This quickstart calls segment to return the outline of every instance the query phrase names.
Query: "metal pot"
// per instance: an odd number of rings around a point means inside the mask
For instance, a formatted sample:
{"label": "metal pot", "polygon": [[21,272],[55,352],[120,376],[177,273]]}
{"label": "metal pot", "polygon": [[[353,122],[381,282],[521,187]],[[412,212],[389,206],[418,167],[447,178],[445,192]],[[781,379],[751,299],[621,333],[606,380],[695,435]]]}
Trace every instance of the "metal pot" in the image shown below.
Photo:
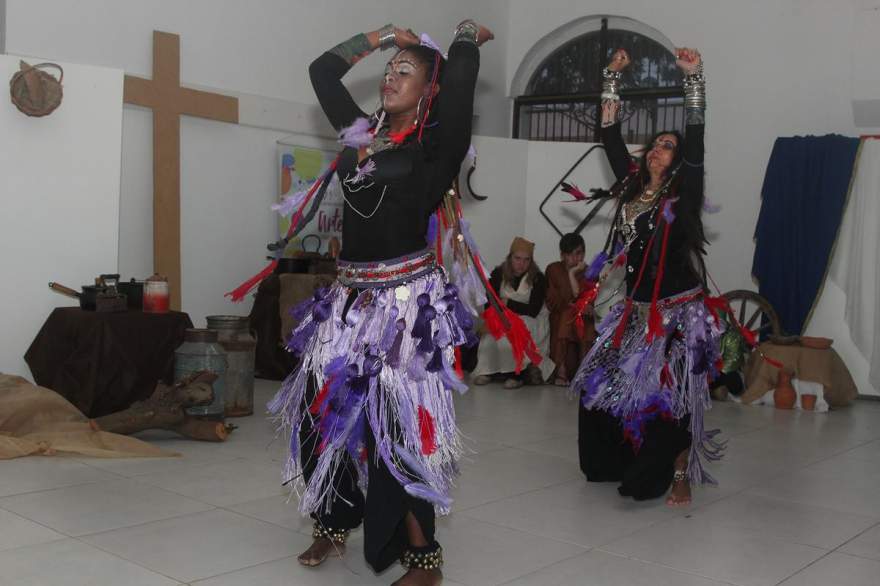
{"label": "metal pot", "polygon": [[117,286],[119,293],[126,295],[129,309],[141,310],[143,306],[144,281],[137,281],[136,279],[132,278],[129,282],[120,281]]}
{"label": "metal pot", "polygon": [[82,287],[82,292],[78,292],[70,288],[54,282],[50,282],[49,286],[52,290],[67,296],[78,299],[80,304],[80,308],[84,310],[94,311],[96,308],[96,301],[98,292],[105,289],[94,285],[87,285]]}

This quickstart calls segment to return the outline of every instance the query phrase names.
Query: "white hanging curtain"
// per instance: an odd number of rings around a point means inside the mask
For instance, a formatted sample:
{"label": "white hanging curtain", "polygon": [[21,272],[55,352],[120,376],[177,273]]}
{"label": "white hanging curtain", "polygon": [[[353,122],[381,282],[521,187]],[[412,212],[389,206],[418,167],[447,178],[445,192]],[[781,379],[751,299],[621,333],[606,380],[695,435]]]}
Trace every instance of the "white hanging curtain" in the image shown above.
{"label": "white hanging curtain", "polygon": [[876,388],[880,388],[880,344],[877,339],[880,328],[880,270],[878,266],[878,253],[880,249],[880,139],[864,139],[861,145],[849,199],[844,215],[830,269],[830,277],[846,294],[845,318],[854,344],[870,364],[869,381]]}

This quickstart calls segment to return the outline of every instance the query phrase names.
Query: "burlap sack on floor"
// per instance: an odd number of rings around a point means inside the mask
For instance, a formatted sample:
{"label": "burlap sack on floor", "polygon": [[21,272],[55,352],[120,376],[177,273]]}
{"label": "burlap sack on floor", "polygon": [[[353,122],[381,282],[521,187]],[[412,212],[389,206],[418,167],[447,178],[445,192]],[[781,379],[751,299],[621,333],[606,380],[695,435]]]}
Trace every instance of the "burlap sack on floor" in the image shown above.
{"label": "burlap sack on floor", "polygon": [[53,391],[35,385],[20,377],[0,374],[0,460],[32,455],[76,454],[85,456],[109,458],[144,457],[171,457],[180,455],[160,449],[148,443],[132,437],[94,430],[89,423],[89,419],[68,401]]}

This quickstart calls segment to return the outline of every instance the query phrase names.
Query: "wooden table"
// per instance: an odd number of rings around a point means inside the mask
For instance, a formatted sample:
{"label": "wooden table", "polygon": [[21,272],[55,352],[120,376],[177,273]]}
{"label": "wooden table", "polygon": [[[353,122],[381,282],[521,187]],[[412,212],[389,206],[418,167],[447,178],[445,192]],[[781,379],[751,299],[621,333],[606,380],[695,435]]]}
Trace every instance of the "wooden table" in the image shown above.
{"label": "wooden table", "polygon": [[103,312],[85,311],[77,307],[64,307],[53,310],[24,356],[37,384],[55,391],[67,399],[89,417],[97,417],[128,408],[133,402],[148,398],[154,390],[158,381],[173,382],[174,350],[183,341],[184,331],[194,326],[186,313],[149,314],[136,309],[123,312]]}

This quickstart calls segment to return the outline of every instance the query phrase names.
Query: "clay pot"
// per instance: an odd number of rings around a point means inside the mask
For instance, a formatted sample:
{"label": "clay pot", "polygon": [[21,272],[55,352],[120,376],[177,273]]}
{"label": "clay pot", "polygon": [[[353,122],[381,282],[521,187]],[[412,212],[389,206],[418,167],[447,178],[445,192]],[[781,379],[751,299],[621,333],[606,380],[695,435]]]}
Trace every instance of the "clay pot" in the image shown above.
{"label": "clay pot", "polygon": [[785,369],[780,369],[778,375],[777,384],[773,395],[775,407],[779,409],[792,409],[797,401],[797,394],[791,383],[793,372]]}
{"label": "clay pot", "polygon": [[817,396],[810,394],[802,394],[801,397],[801,408],[805,410],[814,411],[817,400]]}

